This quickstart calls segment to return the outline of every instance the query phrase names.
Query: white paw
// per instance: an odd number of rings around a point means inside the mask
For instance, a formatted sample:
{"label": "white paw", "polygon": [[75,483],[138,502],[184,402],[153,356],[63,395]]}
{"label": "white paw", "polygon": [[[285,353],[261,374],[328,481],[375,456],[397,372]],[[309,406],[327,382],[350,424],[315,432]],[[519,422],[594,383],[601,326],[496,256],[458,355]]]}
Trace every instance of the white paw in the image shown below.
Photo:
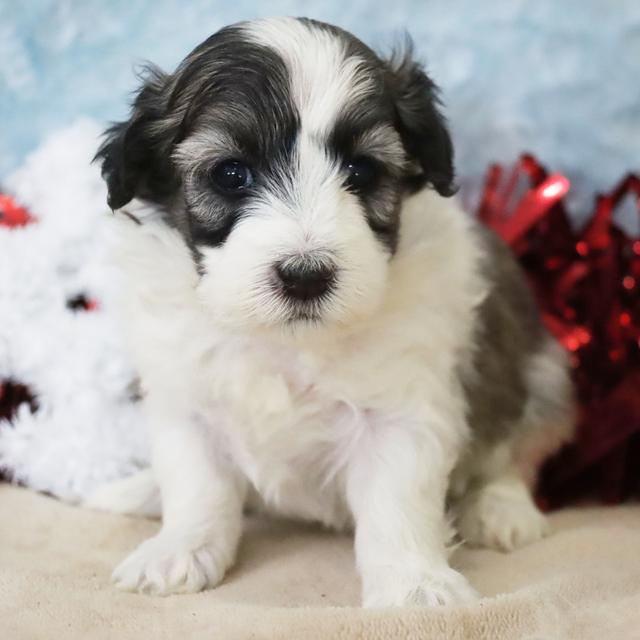
{"label": "white paw", "polygon": [[220,552],[213,546],[201,546],[195,549],[189,548],[181,540],[169,535],[161,533],[144,542],[115,569],[111,578],[118,588],[127,591],[136,591],[152,595],[166,595],[178,593],[190,593],[214,586],[221,581],[229,562],[221,561]]}
{"label": "white paw", "polygon": [[463,540],[472,546],[480,546],[505,551],[509,551],[539,540],[549,533],[549,526],[546,518],[537,508],[528,494],[511,491],[504,487],[487,487],[463,503],[458,522],[458,529]]}
{"label": "white paw", "polygon": [[474,601],[478,598],[478,594],[469,584],[464,576],[447,566],[442,569],[417,572],[405,572],[391,569],[387,570],[377,570],[374,576],[369,576],[365,581],[363,600],[363,607],[422,606],[438,606],[469,603]]}

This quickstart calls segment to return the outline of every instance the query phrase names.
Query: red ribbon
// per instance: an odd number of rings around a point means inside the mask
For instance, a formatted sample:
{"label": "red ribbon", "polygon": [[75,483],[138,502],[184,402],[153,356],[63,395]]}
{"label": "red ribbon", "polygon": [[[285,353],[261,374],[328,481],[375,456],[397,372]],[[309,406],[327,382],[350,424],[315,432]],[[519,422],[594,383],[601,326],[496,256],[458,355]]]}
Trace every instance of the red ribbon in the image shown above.
{"label": "red ribbon", "polygon": [[528,276],[539,303],[544,321],[550,331],[570,353],[580,410],[577,441],[545,466],[540,485],[540,497],[546,505],[556,505],[587,495],[596,495],[607,502],[618,501],[640,488],[640,239],[628,235],[616,222],[616,210],[625,197],[634,196],[640,208],[640,177],[628,175],[611,192],[596,199],[594,211],[585,227],[578,232],[571,227],[562,199],[569,189],[569,181],[560,174],[549,175],[532,155],[523,155],[510,173],[498,165],[490,166],[477,216],[491,227],[511,246]]}

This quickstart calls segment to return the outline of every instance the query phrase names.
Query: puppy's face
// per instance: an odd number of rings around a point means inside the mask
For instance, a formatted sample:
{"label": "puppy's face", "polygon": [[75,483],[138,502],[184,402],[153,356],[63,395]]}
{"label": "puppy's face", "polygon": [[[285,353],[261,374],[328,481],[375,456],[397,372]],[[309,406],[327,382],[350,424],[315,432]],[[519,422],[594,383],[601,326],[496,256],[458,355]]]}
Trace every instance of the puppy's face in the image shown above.
{"label": "puppy's face", "polygon": [[166,222],[179,229],[192,252],[201,276],[199,290],[202,300],[218,322],[238,326],[286,326],[346,324],[374,312],[384,293],[388,265],[397,245],[402,198],[427,184],[447,196],[452,191],[453,171],[450,139],[436,105],[435,87],[409,56],[387,64],[353,36],[328,25],[297,19],[274,19],[246,23],[221,30],[193,51],[171,76],[152,69],[135,102],[130,121],[113,126],[98,154],[109,189],[109,205],[118,209],[135,196],[158,204]]}

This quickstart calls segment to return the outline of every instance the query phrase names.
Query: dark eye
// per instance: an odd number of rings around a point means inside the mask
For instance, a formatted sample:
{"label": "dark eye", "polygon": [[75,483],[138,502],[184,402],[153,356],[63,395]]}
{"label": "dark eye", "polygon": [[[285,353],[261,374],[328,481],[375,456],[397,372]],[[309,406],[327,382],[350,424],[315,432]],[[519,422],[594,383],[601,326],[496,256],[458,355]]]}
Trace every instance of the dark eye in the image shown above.
{"label": "dark eye", "polygon": [[241,162],[236,160],[226,160],[216,164],[209,173],[209,179],[219,190],[229,193],[238,193],[248,188],[253,182],[253,176],[248,166]]}
{"label": "dark eye", "polygon": [[359,192],[367,190],[375,185],[378,175],[377,168],[375,162],[367,158],[355,158],[345,162],[344,167],[347,174],[345,183],[347,187],[355,192]]}

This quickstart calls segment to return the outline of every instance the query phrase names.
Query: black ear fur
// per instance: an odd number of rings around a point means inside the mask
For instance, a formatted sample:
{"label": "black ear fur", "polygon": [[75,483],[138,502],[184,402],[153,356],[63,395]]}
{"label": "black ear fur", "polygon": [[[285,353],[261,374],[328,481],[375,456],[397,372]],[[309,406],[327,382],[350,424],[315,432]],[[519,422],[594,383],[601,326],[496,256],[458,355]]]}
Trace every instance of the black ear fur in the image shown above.
{"label": "black ear fur", "polygon": [[141,75],[143,84],[134,101],[130,120],[114,124],[104,132],[105,138],[93,161],[101,161],[102,175],[108,186],[108,204],[110,208],[117,209],[125,205],[136,196],[159,202],[174,189],[175,176],[171,166],[170,154],[179,128],[170,118],[167,111],[168,76],[155,67],[147,66]]}
{"label": "black ear fur", "polygon": [[425,72],[423,68],[413,57],[413,45],[408,36],[402,49],[395,52],[387,64],[389,82],[394,99],[398,128],[405,146],[410,156],[420,167],[420,173],[412,176],[409,181],[411,187],[416,190],[428,183],[442,196],[451,196],[456,192],[452,142],[448,130],[446,120],[440,111],[440,102],[438,88]]}

